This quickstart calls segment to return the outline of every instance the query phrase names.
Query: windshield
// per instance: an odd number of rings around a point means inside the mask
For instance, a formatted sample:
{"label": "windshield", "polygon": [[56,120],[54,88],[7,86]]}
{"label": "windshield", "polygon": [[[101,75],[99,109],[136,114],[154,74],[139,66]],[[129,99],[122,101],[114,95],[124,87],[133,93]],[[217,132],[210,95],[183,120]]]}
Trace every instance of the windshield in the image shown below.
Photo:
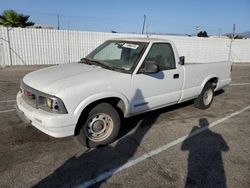
{"label": "windshield", "polygon": [[86,58],[93,61],[98,61],[106,65],[107,68],[107,66],[112,68],[112,70],[116,70],[131,73],[137,64],[145,49],[147,45],[148,44],[143,42],[117,41],[106,41],[87,56]]}

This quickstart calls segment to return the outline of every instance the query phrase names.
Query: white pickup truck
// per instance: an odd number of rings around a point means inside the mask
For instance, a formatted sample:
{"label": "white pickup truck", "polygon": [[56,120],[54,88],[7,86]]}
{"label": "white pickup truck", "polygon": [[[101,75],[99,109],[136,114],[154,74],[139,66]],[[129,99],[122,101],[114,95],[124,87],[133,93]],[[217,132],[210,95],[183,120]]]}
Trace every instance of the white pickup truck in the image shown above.
{"label": "white pickup truck", "polygon": [[81,143],[88,147],[94,147],[111,143],[117,136],[119,132],[122,118],[131,116],[193,99],[195,106],[201,109],[206,109],[211,105],[215,91],[221,89],[231,83],[231,67],[232,63],[227,61],[223,62],[184,64],[184,57],[179,57],[178,53],[173,42],[167,40],[148,38],[123,38],[109,40],[105,42],[80,61],[76,63],[60,65],[46,68],[27,74],[21,81],[20,91],[17,95],[16,112],[26,122],[30,123],[43,132],[54,137],[64,137],[73,135],[77,135]]}

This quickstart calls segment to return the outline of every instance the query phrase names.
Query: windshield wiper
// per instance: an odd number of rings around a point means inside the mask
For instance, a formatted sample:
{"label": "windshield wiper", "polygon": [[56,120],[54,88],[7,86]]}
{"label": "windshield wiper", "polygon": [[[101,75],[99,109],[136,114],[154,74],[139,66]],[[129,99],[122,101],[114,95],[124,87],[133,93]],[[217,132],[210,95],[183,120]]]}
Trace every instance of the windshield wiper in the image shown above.
{"label": "windshield wiper", "polygon": [[122,72],[126,72],[126,69],[118,67],[111,66],[104,63],[100,61],[92,59],[86,58],[81,58],[80,62],[83,62],[90,65],[95,65],[100,66],[107,69],[112,70],[118,70]]}
{"label": "windshield wiper", "polygon": [[92,65],[94,63],[91,63],[91,60],[87,58],[81,58],[80,61],[80,63],[83,62],[87,64]]}
{"label": "windshield wiper", "polygon": [[80,62],[83,61],[85,61],[85,63],[91,65],[95,65],[100,66],[107,69],[114,70],[114,68],[100,61],[95,60],[87,58],[82,58]]}
{"label": "windshield wiper", "polygon": [[119,67],[112,67],[113,69],[118,70],[122,72],[127,72],[127,70],[123,68]]}
{"label": "windshield wiper", "polygon": [[112,70],[113,70],[115,69],[110,66],[102,62],[96,60],[92,60],[91,58],[91,62],[97,63],[95,64],[102,66],[100,67],[106,68]]}

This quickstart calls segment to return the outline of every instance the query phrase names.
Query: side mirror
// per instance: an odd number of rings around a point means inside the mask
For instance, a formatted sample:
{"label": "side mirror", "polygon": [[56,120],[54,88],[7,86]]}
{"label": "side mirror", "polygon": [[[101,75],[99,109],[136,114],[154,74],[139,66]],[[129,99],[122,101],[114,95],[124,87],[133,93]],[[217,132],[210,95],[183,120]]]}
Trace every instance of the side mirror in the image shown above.
{"label": "side mirror", "polygon": [[157,62],[151,61],[146,61],[142,64],[144,64],[144,67],[140,69],[140,71],[138,72],[143,73],[155,73],[159,72],[159,66],[155,63]]}
{"label": "side mirror", "polygon": [[185,63],[185,56],[182,56],[178,59],[180,59],[180,65],[184,65]]}

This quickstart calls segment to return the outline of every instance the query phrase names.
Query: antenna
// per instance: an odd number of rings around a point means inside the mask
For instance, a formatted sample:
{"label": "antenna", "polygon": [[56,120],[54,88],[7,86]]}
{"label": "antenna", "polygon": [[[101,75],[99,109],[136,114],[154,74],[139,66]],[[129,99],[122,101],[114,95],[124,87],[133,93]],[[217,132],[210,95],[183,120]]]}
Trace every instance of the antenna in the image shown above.
{"label": "antenna", "polygon": [[144,34],[145,27],[146,19],[146,15],[144,15],[144,18],[142,30],[142,34]]}
{"label": "antenna", "polygon": [[60,23],[59,14],[57,14],[57,28],[59,31],[60,27]]}
{"label": "antenna", "polygon": [[147,23],[146,21],[146,30],[147,38],[151,37],[150,36],[149,29],[148,31],[149,25],[148,21]]}

